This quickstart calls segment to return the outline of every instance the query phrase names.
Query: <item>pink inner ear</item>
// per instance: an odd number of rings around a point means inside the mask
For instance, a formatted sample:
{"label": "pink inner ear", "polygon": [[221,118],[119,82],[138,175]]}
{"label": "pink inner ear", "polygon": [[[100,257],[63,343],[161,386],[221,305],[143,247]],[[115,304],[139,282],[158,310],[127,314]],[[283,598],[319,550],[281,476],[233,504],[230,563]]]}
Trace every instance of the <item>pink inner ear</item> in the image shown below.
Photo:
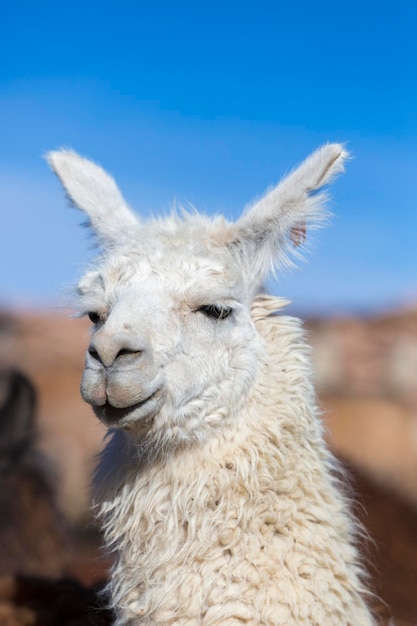
{"label": "pink inner ear", "polygon": [[297,247],[304,243],[306,239],[306,222],[304,221],[298,225],[293,227],[290,232],[290,237],[294,247]]}

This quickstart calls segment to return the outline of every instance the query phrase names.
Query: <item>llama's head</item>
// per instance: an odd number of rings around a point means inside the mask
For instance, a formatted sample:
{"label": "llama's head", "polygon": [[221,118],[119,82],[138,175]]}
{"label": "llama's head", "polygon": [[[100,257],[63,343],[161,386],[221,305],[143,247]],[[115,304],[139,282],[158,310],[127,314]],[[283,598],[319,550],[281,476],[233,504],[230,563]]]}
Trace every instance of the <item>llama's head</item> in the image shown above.
{"label": "llama's head", "polygon": [[210,219],[198,214],[172,215],[164,219],[143,222],[130,211],[112,178],[98,166],[70,151],[49,153],[49,161],[73,203],[86,213],[102,253],[97,268],[87,273],[78,285],[80,312],[89,315],[94,325],[81,386],[82,395],[105,424],[129,430],[134,438],[154,444],[160,442],[179,444],[203,439],[231,420],[253,384],[258,370],[262,344],[250,317],[250,305],[272,267],[286,260],[289,247],[303,237],[306,225],[322,218],[325,195],[315,193],[341,170],[346,153],[340,145],[326,145],[317,151],[278,185],[245,211],[242,217],[233,224],[222,218]]}

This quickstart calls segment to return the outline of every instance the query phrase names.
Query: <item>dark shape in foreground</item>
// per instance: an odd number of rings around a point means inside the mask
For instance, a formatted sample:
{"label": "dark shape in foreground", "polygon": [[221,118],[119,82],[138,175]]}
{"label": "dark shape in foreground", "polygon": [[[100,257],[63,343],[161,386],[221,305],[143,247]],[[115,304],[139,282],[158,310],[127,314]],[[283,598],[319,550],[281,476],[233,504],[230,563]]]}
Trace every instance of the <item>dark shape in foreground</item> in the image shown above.
{"label": "dark shape in foreground", "polygon": [[58,576],[63,574],[66,560],[68,556],[68,535],[64,521],[55,503],[54,491],[50,482],[46,462],[36,448],[35,421],[36,393],[30,381],[21,373],[12,371],[0,375],[0,416],[0,575],[18,572],[28,574],[47,576]]}

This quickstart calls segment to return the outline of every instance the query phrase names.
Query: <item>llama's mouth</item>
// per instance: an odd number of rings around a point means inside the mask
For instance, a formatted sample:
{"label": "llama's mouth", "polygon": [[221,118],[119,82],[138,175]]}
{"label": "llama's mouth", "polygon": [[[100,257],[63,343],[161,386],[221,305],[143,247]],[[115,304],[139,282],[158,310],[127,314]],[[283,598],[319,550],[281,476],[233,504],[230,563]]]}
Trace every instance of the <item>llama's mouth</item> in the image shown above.
{"label": "llama's mouth", "polygon": [[142,401],[126,407],[120,408],[116,408],[109,401],[100,406],[92,406],[97,417],[108,426],[118,428],[122,428],[130,426],[135,422],[140,422],[142,426],[151,426],[154,418],[160,407],[163,394],[163,389],[160,387]]}

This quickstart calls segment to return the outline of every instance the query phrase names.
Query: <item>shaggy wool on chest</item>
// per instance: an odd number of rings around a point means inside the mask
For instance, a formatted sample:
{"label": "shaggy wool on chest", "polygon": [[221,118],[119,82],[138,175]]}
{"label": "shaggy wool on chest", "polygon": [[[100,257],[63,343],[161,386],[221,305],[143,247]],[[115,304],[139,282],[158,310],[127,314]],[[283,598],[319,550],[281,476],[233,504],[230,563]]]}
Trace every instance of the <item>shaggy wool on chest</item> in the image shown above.
{"label": "shaggy wool on chest", "polygon": [[116,558],[109,589],[119,625],[237,626],[242,624],[273,626],[366,626],[375,624],[363,600],[362,572],[353,543],[354,525],[334,474],[336,464],[325,445],[311,380],[310,355],[298,320],[273,313],[283,305],[276,299],[262,295],[252,306],[252,318],[263,340],[264,352],[256,382],[246,401],[236,412],[234,425],[201,446],[194,445],[150,462],[140,462],[137,451],[122,431],[115,433],[104,454],[102,465],[112,467],[98,493],[97,506],[104,525],[106,541]]}

